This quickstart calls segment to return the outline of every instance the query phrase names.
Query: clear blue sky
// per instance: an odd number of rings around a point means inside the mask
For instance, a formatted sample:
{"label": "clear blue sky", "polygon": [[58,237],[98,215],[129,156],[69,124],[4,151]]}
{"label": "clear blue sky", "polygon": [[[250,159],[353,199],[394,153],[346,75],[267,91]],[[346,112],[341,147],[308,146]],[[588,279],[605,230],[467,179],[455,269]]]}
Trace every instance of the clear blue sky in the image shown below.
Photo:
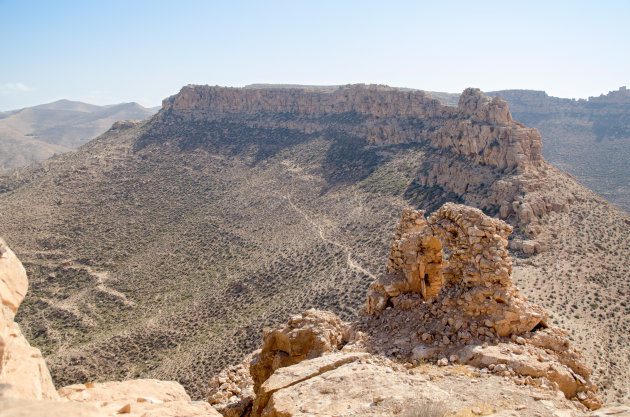
{"label": "clear blue sky", "polygon": [[376,83],[438,91],[459,92],[470,85],[486,91],[513,88],[546,90],[550,95],[565,97],[589,97],[630,84],[630,1],[426,1],[200,1],[60,1],[0,0],[0,110],[19,108],[66,98],[100,104],[134,101],[153,107],[188,83],[239,86],[257,82],[316,84]]}

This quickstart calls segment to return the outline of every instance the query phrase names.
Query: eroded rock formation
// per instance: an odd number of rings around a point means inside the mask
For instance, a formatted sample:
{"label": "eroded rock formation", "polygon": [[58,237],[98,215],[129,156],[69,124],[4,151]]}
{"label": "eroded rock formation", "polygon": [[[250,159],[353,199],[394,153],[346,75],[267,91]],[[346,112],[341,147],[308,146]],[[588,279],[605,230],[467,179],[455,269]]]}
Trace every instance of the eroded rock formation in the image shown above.
{"label": "eroded rock formation", "polygon": [[[499,359],[495,352],[509,352],[514,342],[519,345],[509,367],[517,374],[526,377],[544,377],[557,385],[567,398],[578,398],[590,407],[598,408],[600,401],[595,394],[595,387],[589,380],[590,371],[579,354],[570,347],[566,333],[558,329],[548,328],[545,311],[529,302],[511,282],[511,261],[507,249],[507,239],[513,228],[501,220],[489,217],[476,208],[451,203],[447,203],[426,219],[421,211],[405,210],[398,230],[393,240],[388,274],[375,281],[370,288],[366,305],[367,316],[357,326],[368,335],[365,346],[379,351],[417,360],[437,360],[458,362],[484,366],[510,362],[505,358]],[[441,288],[437,294],[426,292],[409,283],[421,278],[414,272],[426,270],[424,252],[438,253],[438,249],[443,251],[443,256],[432,256],[432,270],[441,272]]]}
{"label": "eroded rock formation", "polygon": [[[403,300],[391,300],[404,294],[419,295],[424,300],[435,298],[434,305],[444,309],[443,315],[456,323],[450,336],[465,341],[475,336],[464,330],[475,322],[475,328],[483,328],[503,337],[530,331],[539,325],[546,327],[542,310],[526,302],[511,282],[511,260],[508,256],[507,239],[512,230],[511,226],[500,220],[486,216],[479,209],[451,203],[447,203],[426,219],[423,211],[405,210],[392,243],[387,275],[381,277],[371,285],[366,306],[367,313],[374,314],[382,310],[389,304],[402,304]],[[443,260],[443,251],[448,252],[448,260]],[[411,300],[406,296],[407,303]]]}
{"label": "eroded rock formation", "polygon": [[[245,398],[229,387],[239,383],[244,392],[243,364],[223,374],[224,386],[214,386],[213,397],[227,416],[270,416],[333,415],[345,410],[354,415],[396,415],[414,399],[425,404],[434,401],[449,401],[451,411],[465,410],[470,400],[499,390],[518,391],[519,415],[545,414],[564,409],[578,415],[602,405],[590,378],[590,369],[570,345],[565,331],[547,326],[545,311],[527,301],[511,281],[511,262],[507,249],[507,239],[513,228],[503,221],[486,216],[478,209],[448,202],[428,217],[418,210],[405,210],[392,241],[387,272],[373,283],[369,291],[364,315],[356,322],[344,323],[331,313],[313,310],[292,318],[287,325],[275,330],[266,330],[262,350],[255,353],[249,367],[252,378],[249,386],[255,395]],[[537,410],[531,398],[554,397],[554,407]],[[474,393],[450,370],[449,365],[476,383]],[[454,399],[442,391],[460,383],[464,393]],[[227,397],[235,407],[224,407]]]}

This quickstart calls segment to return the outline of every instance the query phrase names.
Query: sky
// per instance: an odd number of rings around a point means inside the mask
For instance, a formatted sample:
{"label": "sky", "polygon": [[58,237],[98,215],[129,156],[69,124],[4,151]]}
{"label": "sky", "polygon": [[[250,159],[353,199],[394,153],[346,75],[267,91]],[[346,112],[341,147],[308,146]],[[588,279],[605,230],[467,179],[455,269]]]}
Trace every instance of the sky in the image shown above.
{"label": "sky", "polygon": [[582,1],[547,0],[543,1],[345,1],[341,0],[239,1],[152,0],[62,1],[0,0],[0,112],[65,99],[77,100],[100,105],[134,101],[150,108],[190,83],[240,87],[251,83],[326,84],[370,83],[457,93],[470,86],[487,91],[506,89],[542,89],[552,96],[583,99],[630,85],[630,0]]}

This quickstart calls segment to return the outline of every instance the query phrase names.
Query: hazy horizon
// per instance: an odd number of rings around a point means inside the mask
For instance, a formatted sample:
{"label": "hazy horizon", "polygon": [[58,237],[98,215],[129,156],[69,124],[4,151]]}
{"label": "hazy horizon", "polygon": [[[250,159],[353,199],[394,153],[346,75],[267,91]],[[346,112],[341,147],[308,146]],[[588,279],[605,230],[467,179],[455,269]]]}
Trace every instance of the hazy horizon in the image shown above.
{"label": "hazy horizon", "polygon": [[118,0],[105,3],[22,1],[0,0],[0,31],[4,62],[0,69],[0,112],[66,99],[101,105],[135,101],[146,107],[154,107],[189,83],[240,87],[254,83],[329,85],[370,83],[458,94],[468,86],[488,91],[511,89],[541,90],[554,97],[579,98],[597,96],[630,84],[630,55],[623,53],[630,39],[630,3],[613,0],[602,5],[589,2],[553,2],[531,1],[526,3],[486,1],[480,4],[458,1],[438,5],[427,2],[395,2],[383,7],[378,1],[322,2],[312,4],[278,1],[262,4],[250,1],[240,3],[189,1],[176,3],[140,1],[129,3]]}

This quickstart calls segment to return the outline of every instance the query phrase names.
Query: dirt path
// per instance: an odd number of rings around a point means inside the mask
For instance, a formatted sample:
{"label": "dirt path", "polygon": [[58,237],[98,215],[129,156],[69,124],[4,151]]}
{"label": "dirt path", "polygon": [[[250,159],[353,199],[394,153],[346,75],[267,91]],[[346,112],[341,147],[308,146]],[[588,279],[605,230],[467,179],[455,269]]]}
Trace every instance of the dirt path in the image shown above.
{"label": "dirt path", "polygon": [[287,200],[290,206],[297,212],[304,217],[306,221],[310,223],[317,231],[322,241],[340,248],[347,254],[347,263],[349,267],[358,271],[376,280],[376,276],[364,268],[353,259],[351,248],[337,241],[327,238],[324,233],[323,228],[320,224],[315,221],[305,212],[293,203],[289,195],[283,195],[282,197]]}

